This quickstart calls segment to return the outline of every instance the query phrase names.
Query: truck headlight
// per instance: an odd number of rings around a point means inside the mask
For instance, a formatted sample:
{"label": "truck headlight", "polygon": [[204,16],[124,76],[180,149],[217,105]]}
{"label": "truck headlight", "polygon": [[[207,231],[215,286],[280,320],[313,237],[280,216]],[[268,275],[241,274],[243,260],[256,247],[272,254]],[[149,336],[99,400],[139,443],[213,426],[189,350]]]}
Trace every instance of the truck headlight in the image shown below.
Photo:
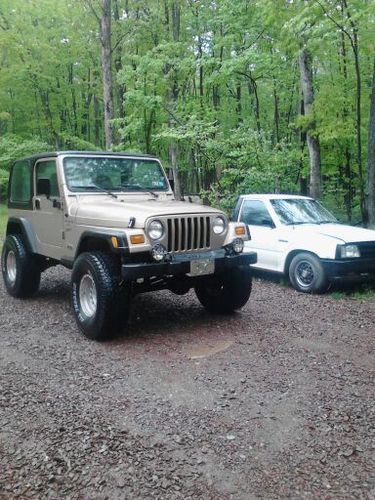
{"label": "truck headlight", "polygon": [[162,223],[158,220],[152,220],[149,224],[147,230],[148,235],[152,240],[156,240],[161,238],[163,236],[164,232],[164,228]]}
{"label": "truck headlight", "polygon": [[360,256],[360,251],[357,245],[353,245],[349,244],[350,245],[345,245],[341,246],[341,258],[359,258]]}
{"label": "truck headlight", "polygon": [[220,216],[217,216],[213,221],[212,227],[213,231],[216,235],[218,235],[222,234],[225,230],[226,226],[226,222],[224,218]]}

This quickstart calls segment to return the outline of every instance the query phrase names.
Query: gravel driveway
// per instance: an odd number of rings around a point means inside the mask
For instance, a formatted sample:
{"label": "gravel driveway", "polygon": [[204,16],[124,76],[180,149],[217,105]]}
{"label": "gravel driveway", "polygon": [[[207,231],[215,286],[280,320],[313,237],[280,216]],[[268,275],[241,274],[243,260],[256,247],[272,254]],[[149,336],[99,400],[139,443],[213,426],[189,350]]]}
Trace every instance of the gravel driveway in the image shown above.
{"label": "gravel driveway", "polygon": [[57,268],[46,273],[38,297],[25,301],[9,298],[0,284],[0,498],[83,498],[87,499],[160,498],[176,499],[327,498],[375,498],[375,418],[374,397],[375,343],[374,339],[375,303],[347,299],[336,301],[329,296],[304,296],[289,288],[256,279],[249,304],[234,316],[210,317],[199,304],[193,293],[180,297],[164,292],[139,296],[135,301],[128,335],[107,343],[97,343],[87,340],[77,332],[69,302],[69,272]]}

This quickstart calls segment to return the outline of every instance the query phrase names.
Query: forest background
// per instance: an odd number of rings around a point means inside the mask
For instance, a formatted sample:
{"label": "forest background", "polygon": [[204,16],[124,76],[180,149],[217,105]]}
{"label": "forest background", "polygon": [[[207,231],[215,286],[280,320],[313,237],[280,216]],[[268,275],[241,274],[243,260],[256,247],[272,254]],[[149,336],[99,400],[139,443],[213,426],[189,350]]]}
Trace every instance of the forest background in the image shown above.
{"label": "forest background", "polygon": [[322,199],[341,220],[375,226],[375,0],[78,0],[0,0],[0,201],[5,199],[9,167],[14,159],[31,153],[54,149],[108,149],[150,153],[159,157],[176,175],[176,194],[198,193],[207,200],[229,211],[239,193],[262,192],[308,193]]}

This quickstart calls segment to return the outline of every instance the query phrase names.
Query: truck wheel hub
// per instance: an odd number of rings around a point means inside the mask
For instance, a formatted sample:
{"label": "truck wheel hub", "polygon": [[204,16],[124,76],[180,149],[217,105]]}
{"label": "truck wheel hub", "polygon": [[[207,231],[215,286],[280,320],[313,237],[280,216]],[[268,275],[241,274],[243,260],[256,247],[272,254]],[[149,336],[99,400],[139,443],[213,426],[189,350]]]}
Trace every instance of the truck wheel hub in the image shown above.
{"label": "truck wheel hub", "polygon": [[7,256],[6,263],[6,271],[8,279],[12,285],[13,284],[14,284],[16,280],[17,270],[17,266],[15,253],[13,251],[9,251]]}
{"label": "truck wheel hub", "polygon": [[97,306],[97,292],[94,280],[91,274],[85,274],[81,279],[79,289],[79,294],[81,309],[85,316],[90,318],[94,316],[96,312]]}

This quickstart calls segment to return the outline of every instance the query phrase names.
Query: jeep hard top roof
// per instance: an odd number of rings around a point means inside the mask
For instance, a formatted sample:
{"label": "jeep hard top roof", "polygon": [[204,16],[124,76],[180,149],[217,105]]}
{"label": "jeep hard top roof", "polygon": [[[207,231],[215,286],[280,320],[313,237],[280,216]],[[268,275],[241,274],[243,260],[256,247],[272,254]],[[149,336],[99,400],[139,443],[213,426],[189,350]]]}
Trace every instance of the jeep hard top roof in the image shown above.
{"label": "jeep hard top roof", "polygon": [[88,155],[107,156],[121,156],[141,158],[148,159],[157,159],[157,157],[149,154],[144,154],[128,152],[97,151],[81,151],[70,150],[66,151],[61,151],[45,152],[36,154],[22,158],[16,161],[29,160],[36,161],[40,159],[47,158],[56,157],[64,155],[69,155],[84,156]]}

